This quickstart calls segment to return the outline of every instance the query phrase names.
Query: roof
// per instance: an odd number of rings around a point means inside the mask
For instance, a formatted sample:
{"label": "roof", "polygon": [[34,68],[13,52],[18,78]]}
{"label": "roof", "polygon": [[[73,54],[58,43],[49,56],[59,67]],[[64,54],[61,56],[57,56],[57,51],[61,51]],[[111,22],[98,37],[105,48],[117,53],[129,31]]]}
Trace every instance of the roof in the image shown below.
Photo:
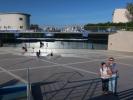
{"label": "roof", "polygon": [[28,16],[32,16],[30,14],[18,12],[0,12],[0,15],[9,14],[19,14]]}

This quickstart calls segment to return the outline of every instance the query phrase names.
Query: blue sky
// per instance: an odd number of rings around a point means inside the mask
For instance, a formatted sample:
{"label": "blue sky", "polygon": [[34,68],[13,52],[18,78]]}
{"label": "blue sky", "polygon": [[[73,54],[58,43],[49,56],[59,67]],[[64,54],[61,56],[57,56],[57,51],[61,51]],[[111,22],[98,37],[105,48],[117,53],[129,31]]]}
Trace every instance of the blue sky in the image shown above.
{"label": "blue sky", "polygon": [[0,12],[23,12],[31,14],[31,23],[43,25],[43,24],[50,25],[56,25],[75,24],[81,24],[92,23],[107,22],[112,20],[112,14],[114,9],[117,8],[122,8],[126,6],[126,3],[131,2],[133,2],[133,0],[0,0],[1,1],[0,6]]}

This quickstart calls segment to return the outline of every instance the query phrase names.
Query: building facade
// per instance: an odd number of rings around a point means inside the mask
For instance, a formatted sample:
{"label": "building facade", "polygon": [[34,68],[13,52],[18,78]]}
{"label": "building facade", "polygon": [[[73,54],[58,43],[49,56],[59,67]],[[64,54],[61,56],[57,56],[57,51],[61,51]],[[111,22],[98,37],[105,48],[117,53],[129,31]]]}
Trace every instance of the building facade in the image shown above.
{"label": "building facade", "polygon": [[113,23],[126,23],[131,21],[131,16],[127,9],[121,8],[123,9],[115,9],[114,13],[113,14],[113,20],[112,18]]}
{"label": "building facade", "polygon": [[30,15],[29,14],[21,13],[0,13],[0,30],[28,30],[30,26]]}

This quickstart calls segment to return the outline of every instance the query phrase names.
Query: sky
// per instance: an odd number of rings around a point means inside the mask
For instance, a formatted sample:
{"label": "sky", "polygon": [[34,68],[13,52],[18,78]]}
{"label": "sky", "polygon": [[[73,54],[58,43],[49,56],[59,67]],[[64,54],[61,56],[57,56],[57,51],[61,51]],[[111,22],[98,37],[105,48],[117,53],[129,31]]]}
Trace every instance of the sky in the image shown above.
{"label": "sky", "polygon": [[97,23],[107,22],[112,21],[112,14],[115,8],[124,8],[128,2],[133,2],[133,0],[0,0],[0,12],[21,12],[31,14],[31,24],[48,25],[63,25],[78,24]]}

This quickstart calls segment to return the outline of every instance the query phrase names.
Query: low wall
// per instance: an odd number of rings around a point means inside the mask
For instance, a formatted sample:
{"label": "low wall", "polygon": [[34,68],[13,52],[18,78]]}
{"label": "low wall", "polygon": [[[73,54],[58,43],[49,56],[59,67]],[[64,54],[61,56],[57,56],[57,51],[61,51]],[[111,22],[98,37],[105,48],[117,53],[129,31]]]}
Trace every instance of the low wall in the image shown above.
{"label": "low wall", "polygon": [[108,50],[123,51],[129,52],[133,52],[133,31],[118,31],[117,33],[109,35],[108,42]]}

